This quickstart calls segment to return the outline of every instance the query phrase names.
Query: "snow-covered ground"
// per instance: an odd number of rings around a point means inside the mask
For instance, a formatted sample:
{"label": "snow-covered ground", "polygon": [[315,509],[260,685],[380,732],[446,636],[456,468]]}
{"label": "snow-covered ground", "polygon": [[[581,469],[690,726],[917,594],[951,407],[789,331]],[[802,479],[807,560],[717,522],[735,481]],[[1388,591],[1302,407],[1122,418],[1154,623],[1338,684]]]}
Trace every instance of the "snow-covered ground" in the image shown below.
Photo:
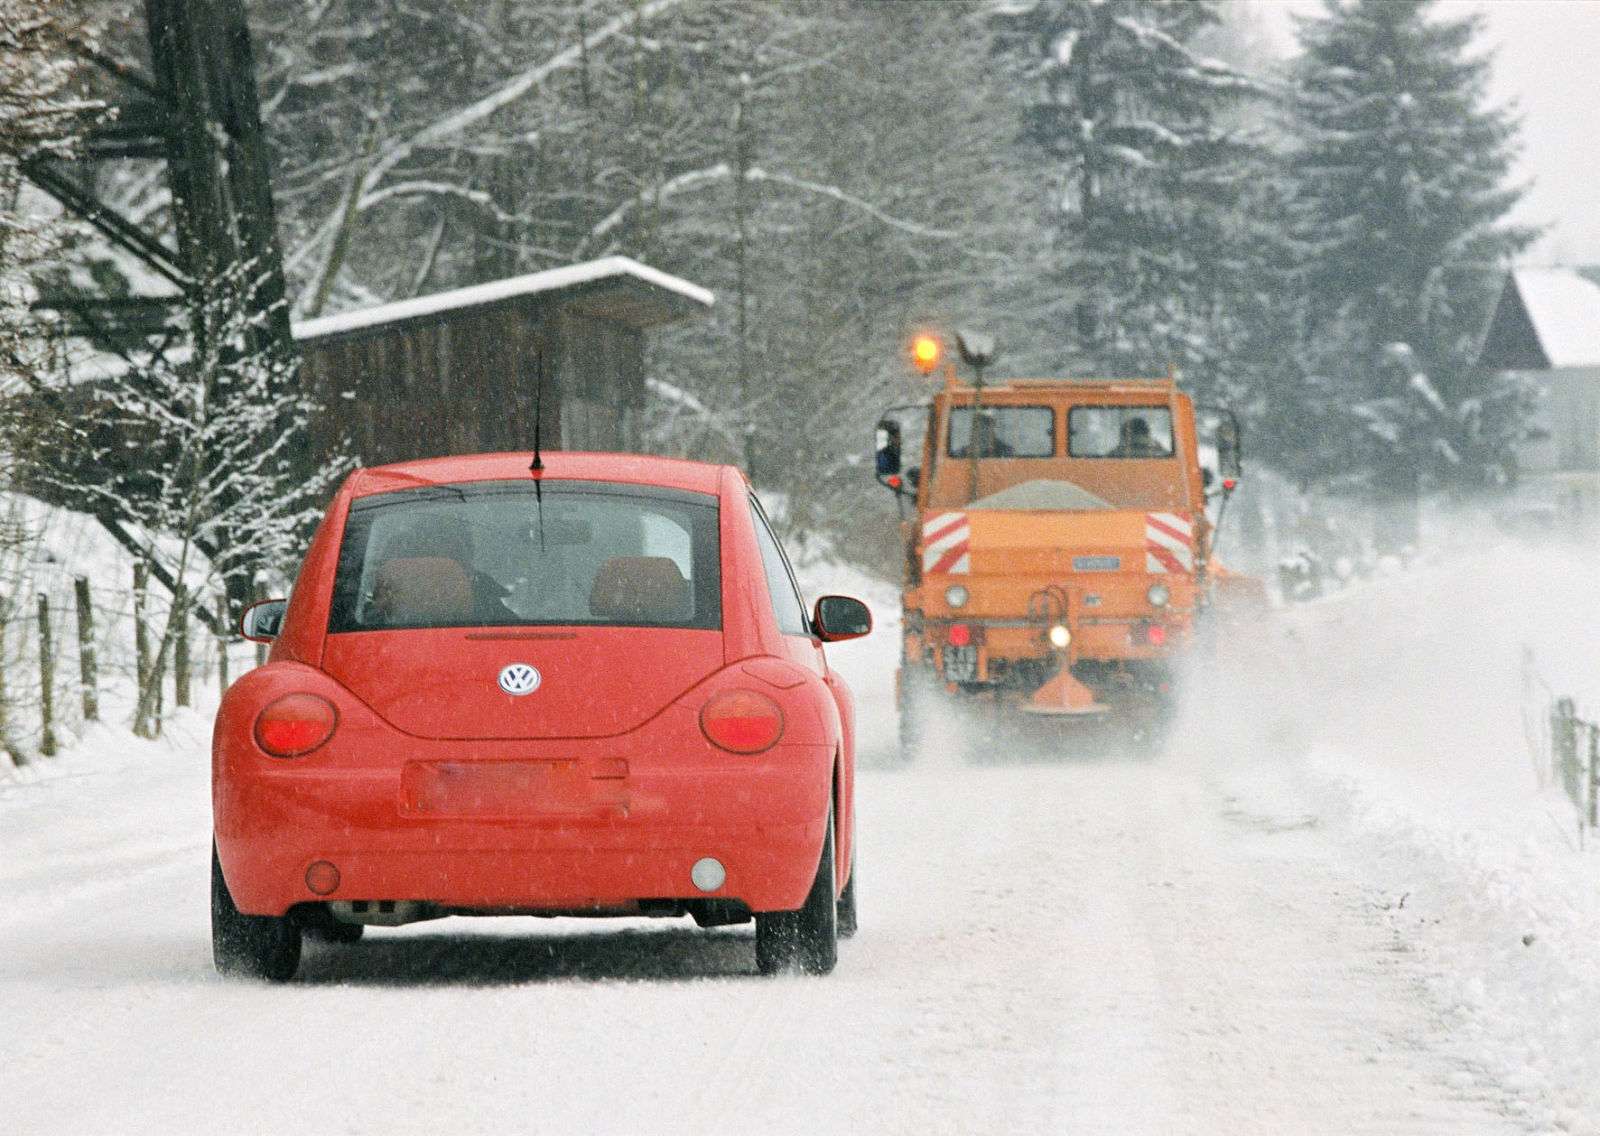
{"label": "snow-covered ground", "polygon": [[1421,569],[1282,614],[1245,663],[1201,688],[1170,753],[1150,762],[1047,754],[962,767],[932,755],[904,769],[893,764],[894,589],[844,570],[806,569],[807,590],[863,593],[879,614],[879,635],[833,652],[861,699],[861,929],[829,979],[757,979],[748,928],[702,933],[686,922],[452,921],[374,933],[357,946],[312,948],[299,981],[285,988],[223,982],[211,972],[206,928],[207,724],[203,710],[174,719],[166,741],[136,744],[108,726],[24,782],[0,783],[0,996],[8,1048],[0,1073],[7,1132],[789,1131],[1167,1133],[1495,1133],[1600,1131],[1600,965],[1600,860],[1580,843],[1571,806],[1542,787],[1522,737],[1521,645],[1531,645],[1549,684],[1600,706],[1600,610],[1576,561],[1506,553]]}

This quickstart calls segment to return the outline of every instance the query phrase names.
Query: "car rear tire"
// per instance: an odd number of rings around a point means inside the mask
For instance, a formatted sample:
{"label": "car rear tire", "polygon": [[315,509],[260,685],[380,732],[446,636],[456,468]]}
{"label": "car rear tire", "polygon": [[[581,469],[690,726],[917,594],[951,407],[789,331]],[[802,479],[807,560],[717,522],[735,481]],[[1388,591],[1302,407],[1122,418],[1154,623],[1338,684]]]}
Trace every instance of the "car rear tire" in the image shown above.
{"label": "car rear tire", "polygon": [[211,917],[213,956],[217,972],[230,977],[249,977],[282,983],[292,978],[298,967],[302,946],[301,929],[287,917],[245,915],[238,910],[228,890],[214,845],[211,868]]}
{"label": "car rear tire", "polygon": [[839,897],[837,905],[837,934],[840,939],[846,939],[854,936],[858,928],[856,901],[856,878],[855,853],[853,848],[852,852],[850,873],[845,887]]}
{"label": "car rear tire", "polygon": [[838,912],[834,888],[835,872],[834,817],[830,806],[822,851],[814,880],[803,905],[798,911],[756,913],[756,957],[758,972],[764,975],[789,974],[825,975],[833,970],[837,962]]}

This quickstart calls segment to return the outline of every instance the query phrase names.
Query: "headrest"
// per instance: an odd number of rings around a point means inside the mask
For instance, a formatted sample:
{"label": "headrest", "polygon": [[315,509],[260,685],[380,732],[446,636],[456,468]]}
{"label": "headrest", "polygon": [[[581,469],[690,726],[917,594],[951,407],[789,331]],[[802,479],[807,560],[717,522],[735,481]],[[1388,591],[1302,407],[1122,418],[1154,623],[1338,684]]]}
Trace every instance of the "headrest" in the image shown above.
{"label": "headrest", "polygon": [[687,582],[675,562],[667,557],[616,557],[606,561],[595,576],[590,595],[590,612],[595,619],[619,623],[674,623],[686,621],[690,616],[690,595]]}
{"label": "headrest", "polygon": [[472,593],[466,569],[459,561],[443,557],[391,558],[381,564],[376,574],[372,602],[373,622],[384,624],[444,624],[469,621],[472,613]]}

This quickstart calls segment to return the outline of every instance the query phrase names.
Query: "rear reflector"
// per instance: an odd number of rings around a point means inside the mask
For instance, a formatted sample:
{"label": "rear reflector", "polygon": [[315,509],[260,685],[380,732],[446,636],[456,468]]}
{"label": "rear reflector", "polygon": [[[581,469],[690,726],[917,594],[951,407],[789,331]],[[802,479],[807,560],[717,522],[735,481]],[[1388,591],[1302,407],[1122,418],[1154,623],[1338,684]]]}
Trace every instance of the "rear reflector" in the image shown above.
{"label": "rear reflector", "polygon": [[336,890],[340,882],[340,873],[336,866],[330,862],[320,860],[311,864],[306,871],[305,880],[308,890],[319,896],[325,896]]}
{"label": "rear reflector", "polygon": [[332,736],[338,721],[337,711],[328,700],[314,694],[298,693],[284,696],[271,703],[259,714],[254,727],[255,739],[262,750],[275,757],[293,757],[308,753],[322,745]]}
{"label": "rear reflector", "polygon": [[722,692],[712,697],[702,710],[700,718],[703,733],[715,745],[730,752],[752,754],[767,750],[781,738],[784,727],[782,712],[777,703],[765,695],[754,691],[740,689]]}

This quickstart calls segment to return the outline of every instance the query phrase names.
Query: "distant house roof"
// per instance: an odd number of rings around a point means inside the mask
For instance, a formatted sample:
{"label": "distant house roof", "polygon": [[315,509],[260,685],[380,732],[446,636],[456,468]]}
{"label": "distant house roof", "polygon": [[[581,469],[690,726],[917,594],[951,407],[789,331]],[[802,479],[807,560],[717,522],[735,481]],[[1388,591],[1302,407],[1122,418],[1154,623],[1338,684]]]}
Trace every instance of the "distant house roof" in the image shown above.
{"label": "distant house roof", "polygon": [[574,307],[637,327],[649,327],[700,313],[714,304],[714,295],[709,290],[626,257],[614,256],[582,263],[296,323],[293,328],[295,340],[304,342],[538,296],[571,293]]}
{"label": "distant house roof", "polygon": [[1600,366],[1600,285],[1579,271],[1563,269],[1519,269],[1510,273],[1493,315],[1480,355],[1481,364],[1499,370],[1547,370],[1561,368]]}

